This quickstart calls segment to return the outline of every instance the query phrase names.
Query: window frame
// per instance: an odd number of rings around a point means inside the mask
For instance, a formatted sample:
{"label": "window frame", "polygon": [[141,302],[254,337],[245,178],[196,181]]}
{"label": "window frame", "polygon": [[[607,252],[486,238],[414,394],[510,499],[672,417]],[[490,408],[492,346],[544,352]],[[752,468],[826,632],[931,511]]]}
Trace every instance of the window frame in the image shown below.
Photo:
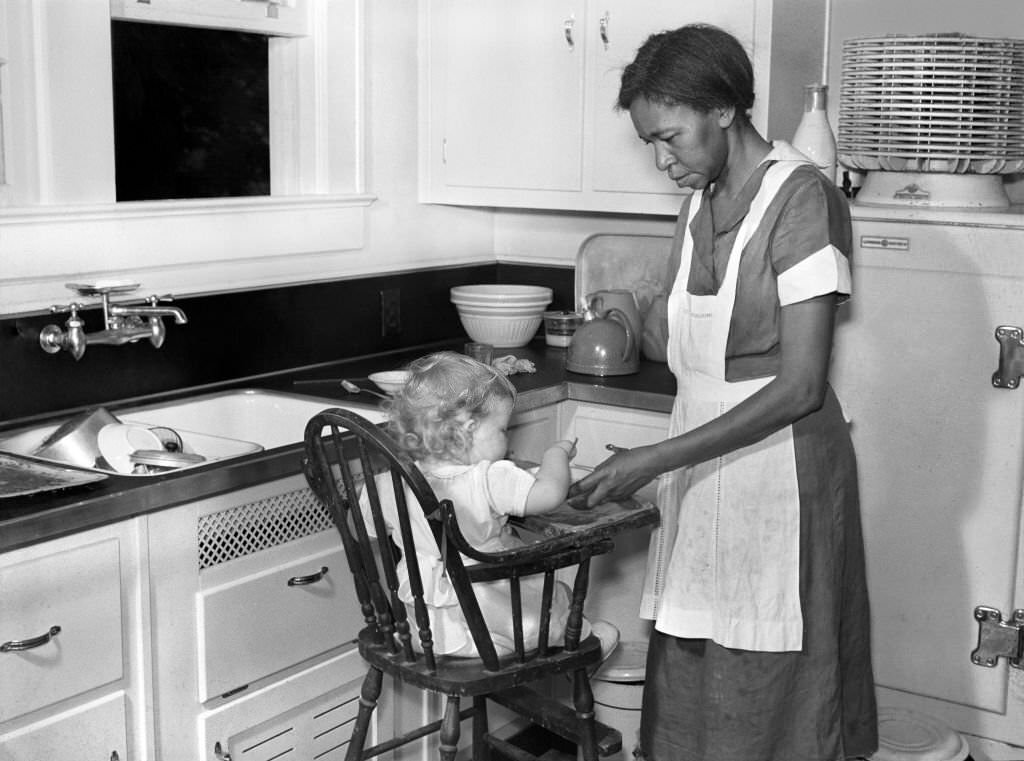
{"label": "window frame", "polygon": [[[273,3],[232,0],[27,0],[18,4],[0,3],[0,55],[8,61],[0,70],[5,113],[8,185],[0,191],[0,314],[17,315],[41,311],[72,296],[65,283],[115,278],[141,283],[144,291],[188,295],[338,278],[346,273],[346,254],[363,246],[365,209],[376,199],[365,188],[363,0],[278,0]],[[271,89],[271,196],[263,197],[115,203],[110,22],[127,14],[134,20],[162,21],[258,31],[283,19],[287,33],[271,37],[269,61]],[[222,12],[233,9],[246,15],[231,27]],[[278,18],[253,19],[253,11],[264,14],[276,7]]]}

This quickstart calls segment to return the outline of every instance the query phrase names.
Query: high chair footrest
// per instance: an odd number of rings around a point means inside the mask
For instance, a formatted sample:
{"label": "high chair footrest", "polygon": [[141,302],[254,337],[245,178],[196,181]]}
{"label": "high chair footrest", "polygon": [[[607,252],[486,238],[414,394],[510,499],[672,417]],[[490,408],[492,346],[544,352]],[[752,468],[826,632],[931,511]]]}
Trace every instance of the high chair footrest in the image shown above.
{"label": "high chair footrest", "polygon": [[[579,735],[576,715],[573,708],[551,698],[525,687],[517,687],[489,694],[488,698],[501,705],[514,711],[527,718],[535,724],[575,744],[579,744]],[[595,730],[598,755],[602,757],[618,752],[621,748],[621,733],[616,729],[595,720]]]}
{"label": "high chair footrest", "polygon": [[538,757],[509,742],[487,734],[485,741],[491,748],[503,758],[509,761],[538,761]]}

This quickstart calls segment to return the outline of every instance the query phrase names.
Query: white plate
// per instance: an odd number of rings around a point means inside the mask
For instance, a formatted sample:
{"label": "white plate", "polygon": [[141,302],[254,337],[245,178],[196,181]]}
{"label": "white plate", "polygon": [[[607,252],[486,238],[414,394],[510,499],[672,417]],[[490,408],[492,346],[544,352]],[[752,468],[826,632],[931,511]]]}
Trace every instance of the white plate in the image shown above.
{"label": "white plate", "polygon": [[389,394],[395,394],[401,390],[410,377],[409,371],[403,370],[397,370],[395,371],[383,371],[370,374],[368,378],[382,390]]}
{"label": "white plate", "polygon": [[142,425],[119,423],[111,423],[100,429],[97,438],[98,447],[102,456],[115,471],[124,474],[131,474],[134,466],[130,461],[130,455],[137,450],[159,450],[164,448],[160,438],[147,427]]}

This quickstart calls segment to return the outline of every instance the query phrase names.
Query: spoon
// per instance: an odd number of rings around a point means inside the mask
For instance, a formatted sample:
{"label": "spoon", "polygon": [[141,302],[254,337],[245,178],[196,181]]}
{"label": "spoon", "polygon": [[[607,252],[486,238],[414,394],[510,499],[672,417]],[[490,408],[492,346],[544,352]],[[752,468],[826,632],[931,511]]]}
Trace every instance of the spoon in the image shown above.
{"label": "spoon", "polygon": [[350,393],[366,393],[380,398],[386,400],[390,400],[391,397],[381,393],[368,389],[363,388],[346,379],[343,379],[339,382],[343,389]]}

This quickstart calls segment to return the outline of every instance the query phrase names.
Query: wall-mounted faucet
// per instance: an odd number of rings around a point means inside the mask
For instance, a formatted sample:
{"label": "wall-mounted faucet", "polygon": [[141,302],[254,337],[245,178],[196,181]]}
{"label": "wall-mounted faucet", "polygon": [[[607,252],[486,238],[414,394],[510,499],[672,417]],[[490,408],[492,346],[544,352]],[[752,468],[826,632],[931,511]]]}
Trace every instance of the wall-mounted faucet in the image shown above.
{"label": "wall-mounted faucet", "polygon": [[70,283],[66,286],[83,297],[100,296],[104,317],[104,330],[86,334],[84,323],[78,312],[86,306],[79,302],[50,307],[52,313],[69,312],[69,317],[65,323],[65,330],[54,324],[46,325],[39,334],[39,343],[46,353],[56,353],[63,349],[69,352],[76,360],[82,357],[88,344],[120,345],[146,338],[158,349],[163,343],[166,332],[163,317],[173,317],[177,324],[187,324],[186,315],[179,307],[160,304],[172,300],[172,297],[151,295],[145,299],[145,304],[131,305],[123,302],[111,303],[110,295],[134,292],[140,286],[134,283],[114,284],[82,284]]}

